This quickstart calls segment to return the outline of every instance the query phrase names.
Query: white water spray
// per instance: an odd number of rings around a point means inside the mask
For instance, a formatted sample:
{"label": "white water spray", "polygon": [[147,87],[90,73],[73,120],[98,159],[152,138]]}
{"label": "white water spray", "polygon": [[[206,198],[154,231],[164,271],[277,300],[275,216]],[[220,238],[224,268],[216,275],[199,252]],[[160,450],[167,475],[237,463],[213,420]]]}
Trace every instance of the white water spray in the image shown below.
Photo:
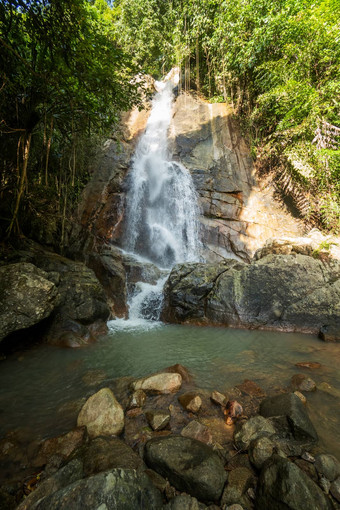
{"label": "white water spray", "polygon": [[[172,114],[173,90],[178,81],[178,72],[172,70],[163,82],[156,82],[157,93],[152,102],[152,108],[145,131],[141,137],[136,149],[130,174],[127,198],[127,221],[124,248],[128,252],[145,258],[160,267],[169,271],[175,263],[199,260],[200,244],[199,237],[197,196],[190,173],[183,165],[171,160],[168,151],[168,130]],[[135,328],[141,326],[141,321],[159,320],[163,299],[163,287],[167,277],[163,275],[155,285],[139,282],[129,300],[129,319],[123,325],[122,321],[112,321],[111,327]]]}

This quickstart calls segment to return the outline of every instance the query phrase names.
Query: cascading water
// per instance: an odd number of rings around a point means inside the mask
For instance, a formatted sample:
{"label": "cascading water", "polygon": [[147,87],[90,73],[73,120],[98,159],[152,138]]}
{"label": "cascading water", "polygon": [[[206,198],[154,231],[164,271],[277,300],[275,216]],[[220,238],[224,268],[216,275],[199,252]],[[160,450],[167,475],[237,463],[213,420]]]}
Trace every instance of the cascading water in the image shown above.
{"label": "cascading water", "polygon": [[[142,319],[155,320],[159,319],[163,296],[163,287],[170,269],[175,263],[199,260],[200,243],[199,238],[197,197],[190,173],[184,166],[170,159],[167,140],[172,110],[173,90],[178,81],[178,73],[173,69],[163,82],[156,82],[157,93],[152,102],[152,108],[145,131],[138,143],[133,160],[127,195],[127,220],[124,247],[127,252],[141,256],[152,262],[160,268],[167,269],[167,273],[160,278],[155,286],[141,281],[136,285],[133,293],[129,300],[129,321],[125,321],[124,327],[138,325]],[[118,326],[117,320],[113,322]]]}

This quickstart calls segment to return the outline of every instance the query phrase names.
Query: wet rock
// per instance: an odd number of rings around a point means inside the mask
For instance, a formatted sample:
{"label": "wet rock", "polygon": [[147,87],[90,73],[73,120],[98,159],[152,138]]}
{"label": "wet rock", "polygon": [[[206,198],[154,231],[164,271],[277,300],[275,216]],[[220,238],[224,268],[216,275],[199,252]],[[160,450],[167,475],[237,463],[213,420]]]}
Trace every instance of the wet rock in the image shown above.
{"label": "wet rock", "polygon": [[340,342],[340,324],[334,321],[334,322],[335,323],[322,326],[319,333],[320,338],[326,342]]}
{"label": "wet rock", "polygon": [[181,430],[181,435],[184,437],[192,438],[207,444],[212,444],[212,435],[208,427],[195,420],[189,422],[189,424]]}
{"label": "wet rock", "polygon": [[227,510],[243,510],[243,507],[241,505],[237,504],[232,504],[234,505],[228,505]]}
{"label": "wet rock", "polygon": [[317,485],[302,471],[293,463],[289,460],[276,455],[274,455],[264,464],[258,483],[256,505],[257,510],[269,509],[284,510],[304,510],[307,508],[310,510],[331,510],[332,506],[330,501]]}
{"label": "wet rock", "polygon": [[300,460],[299,458],[294,461],[297,466],[303,471],[316,483],[318,482],[318,477],[317,472],[313,463],[307,461],[301,458]]}
{"label": "wet rock", "polygon": [[168,478],[171,484],[179,490],[187,492],[192,495],[203,501],[213,501],[218,500],[222,492],[226,478],[223,463],[217,454],[208,446],[197,440],[179,436],[171,436],[164,438],[155,438],[146,443],[145,450],[145,460],[148,465],[163,476]]}
{"label": "wet rock", "polygon": [[269,437],[277,432],[276,430],[270,421],[261,416],[255,416],[242,423],[237,424],[235,429],[234,436],[234,442],[237,449],[242,450],[247,450],[251,442],[252,441],[260,437],[266,436]]}
{"label": "wet rock", "polygon": [[143,414],[143,409],[141,408],[135,407],[137,408],[128,409],[130,410],[126,411],[126,416],[130,418],[134,418],[139,416]]}
{"label": "wet rock", "polygon": [[306,451],[302,453],[301,458],[306,461],[312,463],[316,462],[315,461],[315,457],[311,454],[308,452]]}
{"label": "wet rock", "polygon": [[178,399],[183,408],[190,412],[197,413],[200,409],[202,405],[202,400],[200,396],[193,392],[188,392],[190,393],[186,393],[179,396]]}
{"label": "wet rock", "polygon": [[158,373],[135,381],[132,385],[134,390],[142,389],[146,392],[157,393],[162,393],[166,394],[173,393],[177,392],[180,388],[182,384],[182,378],[180,374],[176,373]]}
{"label": "wet rock", "polygon": [[121,440],[115,437],[98,437],[90,441],[90,443],[81,448],[74,453],[74,457],[81,460],[83,464],[84,475],[88,476],[111,469],[119,468],[128,469],[137,469],[143,466],[143,460],[132,450],[133,449]]}
{"label": "wet rock", "polygon": [[333,497],[340,503],[340,477],[339,477],[333,481],[330,487],[330,492]]}
{"label": "wet rock", "polygon": [[78,426],[86,425],[89,437],[94,437],[102,435],[116,435],[121,433],[124,427],[124,413],[122,408],[112,392],[109,388],[103,388],[88,399],[82,408],[78,416],[77,421]]}
{"label": "wet rock", "polygon": [[21,502],[17,508],[17,510],[36,510],[40,501],[70,484],[75,482],[83,477],[83,465],[81,461],[75,458],[50,477],[40,483],[36,489],[32,492]]}
{"label": "wet rock", "polygon": [[228,399],[227,398],[225,395],[217,391],[213,391],[210,397],[211,401],[214,403],[223,407],[225,406]]}
{"label": "wet rock", "polygon": [[253,475],[247,468],[241,467],[233,470],[229,473],[228,477],[228,481],[223,493],[221,501],[222,506],[227,505],[236,504],[241,502],[242,498],[253,483]]}
{"label": "wet rock", "polygon": [[315,456],[315,466],[320,476],[322,475],[326,477],[331,482],[340,476],[340,463],[337,458],[330,454],[319,454]]}
{"label": "wet rock", "polygon": [[165,492],[169,485],[169,482],[159,474],[155,471],[151,469],[147,469],[143,472],[145,472],[152,482],[155,487],[163,493]]}
{"label": "wet rock", "polygon": [[144,473],[133,470],[113,469],[73,483],[65,488],[60,490],[38,502],[34,510],[78,510],[86,510],[115,508],[121,510],[129,510],[142,507],[146,510],[160,510],[162,507],[162,498],[160,493]]}
{"label": "wet rock", "polygon": [[294,393],[286,393],[276,396],[267,398],[262,401],[260,405],[260,414],[266,418],[273,417],[277,417],[280,424],[285,428],[285,420],[287,420],[287,427],[291,432],[296,440],[316,442],[318,438],[317,434],[312,423],[309,418],[306,410],[300,399]]}
{"label": "wet rock", "polygon": [[303,368],[316,369],[321,368],[321,364],[317,362],[299,362],[295,364],[295,366]]}
{"label": "wet rock", "polygon": [[149,424],[154,431],[157,431],[162,430],[167,427],[170,421],[171,416],[169,412],[167,411],[155,409],[148,409],[145,413],[146,418]]}
{"label": "wet rock", "polygon": [[263,436],[265,437],[260,437],[254,440],[250,443],[249,450],[248,455],[249,453],[249,458],[251,462],[257,469],[261,469],[264,463],[267,459],[271,457],[271,456],[275,450],[275,443],[267,437]]}
{"label": "wet rock", "polygon": [[166,372],[173,373],[177,373],[181,375],[183,381],[185,382],[189,382],[192,380],[192,376],[190,372],[187,368],[180,364],[175,364],[163,370]]}
{"label": "wet rock", "polygon": [[0,341],[10,334],[19,330],[26,329],[49,317],[60,301],[56,285],[48,279],[48,274],[30,263],[17,263],[0,267]]}
{"label": "wet rock", "polygon": [[224,413],[226,417],[226,423],[227,425],[231,425],[235,420],[242,416],[243,412],[243,408],[241,404],[238,402],[234,400],[231,401],[229,400],[226,405],[226,410],[225,408]]}
{"label": "wet rock", "polygon": [[142,408],[144,404],[146,399],[146,395],[144,391],[142,390],[138,390],[134,391],[129,400],[128,407],[128,409],[138,408]]}
{"label": "wet rock", "polygon": [[203,510],[207,508],[204,504],[200,503],[197,499],[186,494],[182,494],[184,495],[179,495],[175,497],[166,505],[165,504],[164,510]]}
{"label": "wet rock", "polygon": [[303,374],[297,374],[293,376],[292,375],[291,382],[292,388],[295,390],[308,392],[317,390],[316,389],[316,384],[311,378],[307,377]]}
{"label": "wet rock", "polygon": [[337,398],[340,398],[340,390],[337,389],[333,387],[329,384],[325,382],[321,382],[317,387],[318,390],[322,391],[331,395]]}
{"label": "wet rock", "polygon": [[329,494],[330,486],[331,488],[331,483],[328,479],[323,476],[321,476],[318,482],[319,484],[319,485],[323,491],[324,492],[327,494]]}
{"label": "wet rock", "polygon": [[265,396],[265,393],[261,387],[253,381],[246,379],[245,379],[242,384],[237,386],[238,390],[239,388],[243,394],[249,395],[255,397],[261,397]]}
{"label": "wet rock", "polygon": [[44,441],[34,459],[33,464],[35,466],[42,466],[46,464],[52,455],[60,455],[64,459],[68,458],[72,453],[86,441],[87,437],[87,432],[86,427],[79,427],[67,433]]}

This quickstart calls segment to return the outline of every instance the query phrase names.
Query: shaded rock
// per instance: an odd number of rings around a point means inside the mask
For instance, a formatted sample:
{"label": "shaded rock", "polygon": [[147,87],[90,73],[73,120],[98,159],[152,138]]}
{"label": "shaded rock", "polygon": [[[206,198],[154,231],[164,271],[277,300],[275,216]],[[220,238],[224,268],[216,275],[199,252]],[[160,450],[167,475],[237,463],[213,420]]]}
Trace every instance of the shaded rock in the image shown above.
{"label": "shaded rock", "polygon": [[304,391],[308,392],[317,390],[316,389],[316,383],[309,377],[307,377],[303,374],[295,374],[291,379],[291,384],[294,390]]}
{"label": "shaded rock", "polygon": [[312,463],[305,460],[301,458],[300,460],[299,458],[294,461],[297,466],[303,471],[316,483],[318,482],[318,477],[317,472],[315,467]]}
{"label": "shaded rock", "polygon": [[[260,414],[266,418],[273,417],[285,418],[287,420],[287,424],[295,439],[303,441],[305,440],[314,442],[317,441],[318,437],[313,425],[309,418],[306,410],[300,399],[294,393],[287,393],[267,398],[260,403]],[[284,419],[281,423],[284,425]]]}
{"label": "shaded rock", "polygon": [[180,364],[177,364],[173,365],[164,369],[164,372],[175,373],[177,373],[181,375],[184,382],[189,382],[192,380],[192,376],[190,372],[187,368]]}
{"label": "shaded rock", "polygon": [[225,395],[217,391],[213,391],[210,397],[211,401],[218,405],[223,406],[221,407],[225,406],[228,399],[227,398]]}
{"label": "shaded rock", "polygon": [[73,452],[85,442],[87,438],[87,432],[86,427],[79,427],[65,434],[44,441],[33,461],[33,466],[44,466],[52,455],[59,455],[65,459],[70,456]]}
{"label": "shaded rock", "polygon": [[275,443],[267,437],[259,437],[254,440],[250,443],[249,450],[248,455],[249,453],[249,458],[251,462],[257,469],[261,469],[264,463],[267,459],[271,457],[271,456],[275,450]]}
{"label": "shaded rock", "polygon": [[118,438],[112,437],[98,437],[94,439],[87,445],[81,448],[74,453],[74,457],[81,460],[83,464],[84,475],[87,476],[112,469],[118,468],[129,469],[137,469],[143,466],[143,460],[133,451],[131,447]]}
{"label": "shaded rock", "polygon": [[304,510],[307,508],[311,510],[331,510],[332,506],[330,500],[325,496],[321,490],[311,479],[292,462],[284,458],[274,455],[267,461],[263,467],[258,483],[256,506],[258,510],[272,509],[279,510]]}
{"label": "shaded rock", "polygon": [[331,483],[328,479],[323,476],[321,476],[318,482],[319,484],[319,485],[323,491],[324,492],[327,494],[329,494],[330,489],[331,485]]}
{"label": "shaded rock", "polygon": [[183,408],[194,413],[197,413],[200,409],[202,405],[202,400],[200,396],[193,392],[188,392],[190,393],[186,393],[179,396],[178,399]]}
{"label": "shaded rock", "polygon": [[50,477],[40,483],[35,490],[28,495],[18,506],[17,510],[34,510],[38,507],[39,501],[82,478],[83,476],[83,463],[78,459],[74,459],[67,464]]}
{"label": "shaded rock", "polygon": [[74,510],[91,510],[95,509],[130,510],[133,508],[142,508],[146,510],[160,510],[162,507],[162,498],[160,493],[145,474],[134,470],[120,469],[113,469],[73,483],[38,502],[34,510]]}
{"label": "shaded rock", "polygon": [[330,454],[319,454],[315,456],[315,466],[320,476],[322,475],[326,477],[331,482],[340,476],[340,463],[337,458]]}
{"label": "shaded rock", "polygon": [[146,418],[148,422],[152,429],[156,431],[164,429],[169,424],[171,416],[169,412],[156,409],[148,409],[145,413]]}
{"label": "shaded rock", "polygon": [[169,482],[159,474],[155,471],[151,469],[147,469],[143,472],[145,472],[152,482],[155,487],[163,493],[164,493],[169,485]]}
{"label": "shaded rock", "polygon": [[340,502],[340,477],[333,481],[330,487],[330,492],[333,497],[339,502]]}
{"label": "shaded rock", "polygon": [[168,478],[171,484],[179,490],[185,491],[203,501],[214,501],[219,499],[226,479],[223,463],[217,454],[208,446],[199,441],[185,437],[175,436],[170,436],[165,438],[154,438],[147,442],[145,448],[145,460],[148,465],[163,476]]}
{"label": "shaded rock", "polygon": [[82,408],[78,416],[77,421],[78,426],[86,425],[89,437],[94,437],[102,435],[111,435],[120,434],[124,427],[124,413],[122,408],[112,392],[109,388],[103,388],[88,399]]}
{"label": "shaded rock", "polygon": [[146,399],[146,395],[144,391],[142,390],[138,390],[134,391],[129,400],[128,407],[129,409],[138,408],[142,408],[144,404]]}
{"label": "shaded rock", "polygon": [[207,444],[211,444],[212,440],[212,435],[208,427],[195,420],[190,421],[188,425],[181,430],[181,436],[190,438],[195,439],[202,442]]}
{"label": "shaded rock", "polygon": [[207,508],[204,504],[200,503],[197,499],[186,494],[185,494],[174,497],[167,505],[165,505],[164,509],[169,510],[203,510]]}
{"label": "shaded rock", "polygon": [[12,494],[8,493],[5,489],[1,488],[0,489],[0,510],[14,510],[17,506],[16,498]]}
{"label": "shaded rock", "polygon": [[159,373],[138,380],[133,383],[132,384],[133,389],[136,390],[142,389],[146,392],[157,393],[162,393],[166,394],[170,393],[174,393],[178,391],[182,384],[182,378],[180,374],[174,373]]}
{"label": "shaded rock", "polygon": [[261,416],[255,416],[241,423],[237,424],[235,429],[234,436],[234,442],[237,449],[242,450],[247,450],[251,442],[252,441],[260,437],[267,436],[269,437],[277,432],[273,425],[270,421]]}
{"label": "shaded rock", "polygon": [[53,282],[49,281],[48,274],[30,263],[16,263],[0,267],[0,341],[13,332],[31,327],[46,318],[49,317],[58,304],[59,300],[58,292],[57,288]]}
{"label": "shaded rock", "polygon": [[240,389],[242,393],[248,395],[256,397],[261,397],[265,396],[265,393],[261,387],[253,381],[246,379],[245,379],[242,384],[238,385],[237,388]]}
{"label": "shaded rock", "polygon": [[320,328],[319,334],[320,338],[326,342],[340,342],[340,324],[335,322],[332,324],[325,325]]}
{"label": "shaded rock", "polygon": [[227,508],[227,510],[243,510],[243,507],[241,505],[237,504],[231,504],[233,505],[229,505]]}
{"label": "shaded rock", "polygon": [[229,472],[228,477],[228,481],[223,493],[221,501],[222,506],[225,505],[229,505],[239,503],[242,498],[253,483],[253,475],[248,469],[243,467],[239,467]]}

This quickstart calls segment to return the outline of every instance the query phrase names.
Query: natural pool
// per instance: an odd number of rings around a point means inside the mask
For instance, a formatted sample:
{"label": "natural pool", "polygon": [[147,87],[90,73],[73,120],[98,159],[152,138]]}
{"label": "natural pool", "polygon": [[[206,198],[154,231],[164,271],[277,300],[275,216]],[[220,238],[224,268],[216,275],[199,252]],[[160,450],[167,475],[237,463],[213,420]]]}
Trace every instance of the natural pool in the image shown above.
{"label": "natural pool", "polygon": [[[72,402],[88,396],[107,381],[125,376],[143,376],[179,362],[190,370],[198,387],[211,390],[216,389],[223,392],[246,379],[252,379],[269,393],[276,387],[287,387],[293,374],[305,373],[318,384],[325,382],[330,385],[332,394],[321,391],[307,394],[309,413],[319,434],[322,445],[330,452],[340,457],[340,344],[325,344],[312,335],[206,327],[184,326],[142,323],[135,328],[130,328],[128,323],[124,324],[114,321],[111,325],[111,332],[97,343],[78,349],[67,349],[41,345],[26,351],[14,354],[0,362],[0,437],[13,430],[24,430],[26,437],[34,438],[53,436],[75,427],[77,412]],[[321,368],[312,370],[295,367],[296,362],[316,361],[322,364]]]}

